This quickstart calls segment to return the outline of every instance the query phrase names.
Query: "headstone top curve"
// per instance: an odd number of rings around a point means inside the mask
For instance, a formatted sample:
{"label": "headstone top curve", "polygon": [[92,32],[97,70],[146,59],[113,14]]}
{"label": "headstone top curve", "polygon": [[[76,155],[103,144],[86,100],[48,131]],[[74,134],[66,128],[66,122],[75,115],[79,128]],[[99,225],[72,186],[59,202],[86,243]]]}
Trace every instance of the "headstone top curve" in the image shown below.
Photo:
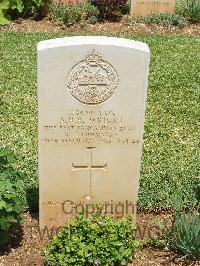
{"label": "headstone top curve", "polygon": [[42,41],[38,43],[37,48],[38,51],[60,47],[68,46],[89,45],[102,45],[119,46],[128,48],[132,48],[143,52],[150,53],[148,45],[145,43],[129,39],[113,37],[101,36],[76,36],[72,37],[69,37],[59,38],[48,40]]}

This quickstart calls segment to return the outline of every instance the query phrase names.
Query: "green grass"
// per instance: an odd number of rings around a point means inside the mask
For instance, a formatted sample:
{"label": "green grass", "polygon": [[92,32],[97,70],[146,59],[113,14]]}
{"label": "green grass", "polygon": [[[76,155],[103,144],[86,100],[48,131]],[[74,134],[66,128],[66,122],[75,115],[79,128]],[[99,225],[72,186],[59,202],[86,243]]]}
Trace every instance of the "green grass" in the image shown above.
{"label": "green grass", "polygon": [[[151,61],[145,130],[139,201],[139,206],[143,208],[165,208],[171,205],[174,196],[179,195],[184,197],[188,205],[195,202],[195,188],[198,184],[199,169],[197,145],[198,141],[198,120],[200,85],[199,75],[200,63],[200,38],[183,36],[125,36],[129,38],[146,42],[151,48]],[[0,40],[0,87],[0,146],[9,146],[18,157],[17,168],[28,174],[27,183],[31,184],[37,180],[37,102],[36,79],[36,43],[42,40],[64,36],[64,34],[46,33],[0,33]]]}

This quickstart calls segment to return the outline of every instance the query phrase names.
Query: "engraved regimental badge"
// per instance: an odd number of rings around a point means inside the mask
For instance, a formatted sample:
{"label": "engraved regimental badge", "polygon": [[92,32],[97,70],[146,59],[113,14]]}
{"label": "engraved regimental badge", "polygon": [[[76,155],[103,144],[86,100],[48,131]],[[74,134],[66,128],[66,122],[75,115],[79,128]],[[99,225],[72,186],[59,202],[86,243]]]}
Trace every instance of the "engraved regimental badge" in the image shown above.
{"label": "engraved regimental badge", "polygon": [[77,100],[82,103],[87,104],[98,104],[102,103],[111,97],[114,93],[117,87],[118,83],[118,76],[115,70],[108,62],[104,61],[101,54],[94,50],[89,54],[87,55],[85,59],[73,67],[69,74],[68,79],[68,88],[71,95]]}

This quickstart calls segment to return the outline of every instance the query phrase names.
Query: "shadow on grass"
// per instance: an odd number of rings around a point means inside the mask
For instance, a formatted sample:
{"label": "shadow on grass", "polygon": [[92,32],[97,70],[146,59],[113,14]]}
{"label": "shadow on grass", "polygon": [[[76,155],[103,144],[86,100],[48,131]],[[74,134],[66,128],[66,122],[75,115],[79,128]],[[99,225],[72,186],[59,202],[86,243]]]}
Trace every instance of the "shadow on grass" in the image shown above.
{"label": "shadow on grass", "polygon": [[0,230],[0,256],[2,256],[10,253],[11,250],[14,249],[18,248],[21,244],[23,237],[23,229],[21,225],[19,224],[13,224],[7,232],[6,230],[6,236],[4,231]]}
{"label": "shadow on grass", "polygon": [[26,195],[28,208],[31,214],[32,213],[38,213],[39,211],[39,189],[38,185],[36,186],[31,186],[26,189]]}
{"label": "shadow on grass", "polygon": [[197,207],[199,210],[200,212],[200,178],[196,178],[193,191],[194,191],[194,196],[197,202]]}
{"label": "shadow on grass", "polygon": [[200,185],[196,187],[195,190],[195,196],[199,204],[200,204]]}

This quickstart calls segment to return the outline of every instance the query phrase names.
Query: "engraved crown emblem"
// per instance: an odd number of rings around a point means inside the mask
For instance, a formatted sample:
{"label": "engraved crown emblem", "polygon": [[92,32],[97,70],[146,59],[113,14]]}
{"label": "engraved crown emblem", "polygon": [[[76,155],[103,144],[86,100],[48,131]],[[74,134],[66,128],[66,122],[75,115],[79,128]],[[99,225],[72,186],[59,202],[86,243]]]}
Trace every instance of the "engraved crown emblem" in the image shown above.
{"label": "engraved crown emblem", "polygon": [[82,103],[87,104],[99,104],[104,102],[110,98],[114,93],[117,87],[119,82],[118,75],[113,66],[103,59],[102,55],[98,52],[96,50],[92,50],[87,56],[70,70],[68,77],[68,82],[67,86],[70,93],[75,99]]}
{"label": "engraved crown emblem", "polygon": [[94,50],[89,54],[87,55],[85,59],[88,64],[91,65],[97,65],[102,61],[102,57],[101,54]]}

